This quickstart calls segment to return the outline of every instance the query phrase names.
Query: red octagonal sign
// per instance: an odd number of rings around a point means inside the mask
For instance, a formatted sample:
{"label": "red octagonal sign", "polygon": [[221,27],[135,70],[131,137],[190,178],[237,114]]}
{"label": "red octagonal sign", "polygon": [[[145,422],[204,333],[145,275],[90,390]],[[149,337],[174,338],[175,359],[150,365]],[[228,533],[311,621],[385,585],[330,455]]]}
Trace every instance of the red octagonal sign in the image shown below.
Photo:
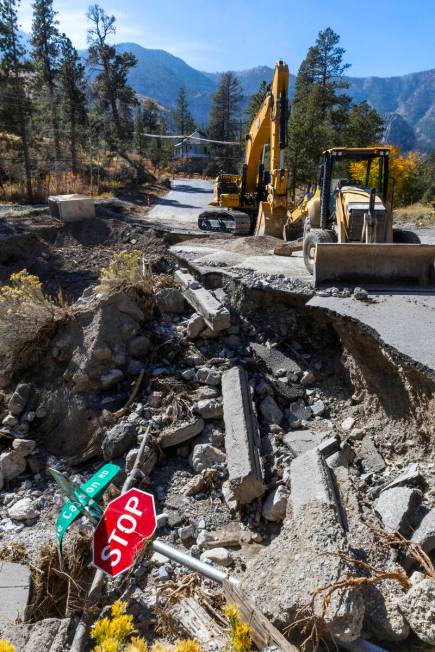
{"label": "red octagonal sign", "polygon": [[141,547],[143,540],[152,536],[156,529],[156,513],[153,495],[134,488],[109,503],[105,510],[102,518],[95,530],[93,544],[93,564],[112,577],[116,576],[126,571],[133,563],[135,556]]}

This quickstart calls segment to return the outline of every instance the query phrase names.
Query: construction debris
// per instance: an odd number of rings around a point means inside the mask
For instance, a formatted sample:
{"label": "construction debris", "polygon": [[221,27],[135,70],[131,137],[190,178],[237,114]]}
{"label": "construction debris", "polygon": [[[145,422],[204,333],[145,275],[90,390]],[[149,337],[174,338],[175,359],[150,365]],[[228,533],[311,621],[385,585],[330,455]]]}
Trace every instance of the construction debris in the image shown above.
{"label": "construction debris", "polygon": [[177,270],[175,274],[175,278],[179,283],[186,299],[192,306],[203,318],[205,322],[214,334],[231,327],[231,319],[229,311],[208,291],[199,284],[190,274]]}
{"label": "construction debris", "polygon": [[[333,318],[316,320],[315,309],[304,307],[309,294],[273,273],[239,269],[237,275],[210,267],[201,280],[175,266],[165,255],[156,261],[150,295],[126,284],[107,294],[93,286],[80,288],[81,297],[68,308],[72,317],[61,318],[37,345],[0,372],[2,388],[0,395],[0,533],[3,549],[22,544],[27,554],[11,549],[6,563],[19,563],[28,579],[39,550],[54,530],[55,517],[66,501],[47,473],[47,464],[82,487],[99,469],[104,460],[113,460],[121,470],[100,502],[102,507],[130,485],[153,493],[159,519],[157,538],[139,556],[130,572],[107,584],[98,572],[88,596],[74,574],[62,575],[62,567],[52,564],[62,594],[53,592],[60,619],[47,619],[42,600],[36,623],[22,625],[0,624],[0,638],[8,638],[19,650],[85,650],[90,624],[106,614],[115,600],[125,601],[136,629],[152,645],[163,633],[170,639],[190,637],[210,652],[228,646],[228,630],[222,610],[223,599],[236,604],[258,648],[270,652],[299,650],[304,639],[314,651],[337,645],[357,652],[416,645],[416,638],[433,646],[431,610],[434,569],[416,544],[430,555],[435,546],[433,440],[431,433],[433,383],[427,375],[391,350],[383,350],[367,331],[362,334]],[[71,558],[89,570],[87,557],[76,547]],[[90,535],[90,524],[79,517],[73,526]],[[27,602],[28,580],[18,587],[23,593],[20,610]],[[72,627],[66,615],[79,617]],[[411,543],[403,544],[401,536],[411,537]],[[158,248],[155,234],[149,247]],[[73,541],[65,535],[65,550]]]}
{"label": "construction debris", "polygon": [[261,496],[265,490],[263,479],[263,473],[260,460],[258,427],[253,409],[247,375],[244,369],[237,367],[223,373],[222,384],[225,430],[225,444],[230,488],[236,499],[241,504],[246,504]]}

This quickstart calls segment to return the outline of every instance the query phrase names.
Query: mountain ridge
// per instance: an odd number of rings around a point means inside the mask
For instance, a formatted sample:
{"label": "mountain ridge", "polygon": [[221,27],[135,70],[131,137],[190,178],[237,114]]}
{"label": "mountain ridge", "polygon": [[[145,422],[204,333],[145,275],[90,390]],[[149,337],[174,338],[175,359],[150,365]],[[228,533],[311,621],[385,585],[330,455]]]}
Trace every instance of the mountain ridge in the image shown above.
{"label": "mountain ridge", "polygon": [[[366,77],[346,77],[350,84],[348,92],[355,103],[366,100],[386,118],[386,136],[394,137],[394,144],[401,146],[405,150],[410,148],[410,144],[428,152],[435,149],[435,68],[426,70],[387,77],[381,77],[374,75]],[[139,95],[148,97],[170,109],[174,107],[179,89],[184,86],[193,117],[200,128],[207,125],[212,95],[216,90],[223,72],[206,72],[195,69],[182,59],[163,49],[150,49],[133,42],[120,42],[116,46],[118,52],[132,51],[139,63],[129,74],[129,81],[133,88]],[[252,68],[233,72],[240,80],[244,96],[242,106],[243,110],[247,106],[250,96],[258,90],[261,81],[271,82],[274,69],[266,65],[259,65]],[[291,100],[294,93],[296,76],[290,73],[289,96]],[[22,32],[23,43],[29,48],[29,35]],[[79,52],[83,60],[86,61],[87,51],[83,50]],[[88,74],[91,79],[93,74],[88,69]]]}
{"label": "mountain ridge", "polygon": [[[396,144],[407,150],[411,142],[422,150],[435,150],[435,68],[399,76],[381,77],[374,75],[367,77],[346,77],[350,84],[348,92],[356,103],[366,100],[382,114],[387,116],[390,127],[389,134],[394,134]],[[131,50],[139,60],[136,68],[130,73],[129,80],[135,91],[153,98],[171,108],[175,105],[176,97],[180,87],[184,86],[193,116],[199,126],[206,126],[212,95],[217,88],[222,72],[203,72],[192,67],[183,60],[164,50],[151,50],[134,43],[121,43],[116,46],[119,52]],[[260,65],[253,68],[234,72],[241,82],[244,97],[243,108],[247,105],[250,96],[257,91],[262,80],[270,82],[273,74],[273,69],[268,66]],[[294,93],[296,75],[290,74],[289,95],[291,100]],[[390,128],[395,114],[401,117],[394,120],[394,129]]]}

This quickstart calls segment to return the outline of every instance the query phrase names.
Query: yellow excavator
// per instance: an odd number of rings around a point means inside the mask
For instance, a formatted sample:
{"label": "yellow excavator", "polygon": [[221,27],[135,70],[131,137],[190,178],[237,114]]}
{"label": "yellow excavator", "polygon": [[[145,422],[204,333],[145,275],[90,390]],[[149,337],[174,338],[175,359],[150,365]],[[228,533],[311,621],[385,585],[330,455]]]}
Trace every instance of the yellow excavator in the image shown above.
{"label": "yellow excavator", "polygon": [[[397,283],[409,283],[427,285],[435,283],[435,245],[422,245],[414,232],[394,228],[391,206],[388,200],[390,151],[388,147],[354,148],[331,148],[324,152],[319,182],[313,193],[307,193],[299,206],[290,213],[283,230],[284,239],[293,240],[298,229],[303,236],[302,247],[306,268],[314,276],[314,285],[354,282]],[[275,247],[275,254],[290,255],[295,248],[290,244]],[[376,176],[376,187],[370,187],[370,179]]]}
{"label": "yellow excavator", "polygon": [[273,80],[246,137],[245,161],[240,175],[220,173],[214,182],[214,199],[211,204],[214,208],[203,211],[198,217],[198,225],[201,230],[230,232],[236,235],[247,235],[254,230],[256,235],[271,235],[281,238],[284,225],[287,219],[287,193],[288,173],[284,166],[284,157],[287,140],[289,71],[287,66],[281,59],[275,66]]}

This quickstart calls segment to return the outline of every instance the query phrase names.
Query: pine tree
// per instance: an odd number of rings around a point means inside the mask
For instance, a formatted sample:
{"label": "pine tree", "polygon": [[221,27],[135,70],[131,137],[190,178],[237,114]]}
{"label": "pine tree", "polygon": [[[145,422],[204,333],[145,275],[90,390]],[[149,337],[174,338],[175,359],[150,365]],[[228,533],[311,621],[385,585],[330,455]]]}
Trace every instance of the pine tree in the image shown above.
{"label": "pine tree", "polygon": [[172,119],[176,133],[182,135],[189,135],[195,130],[195,124],[189,109],[189,106],[187,101],[185,89],[181,87],[178,94],[175,108],[172,112]]}
{"label": "pine tree", "polygon": [[133,90],[127,81],[127,76],[130,69],[136,65],[137,61],[135,56],[129,52],[118,54],[115,47],[107,43],[108,38],[116,33],[115,24],[116,20],[114,16],[108,16],[100,6],[95,4],[90,7],[87,16],[93,25],[88,31],[89,52],[88,57],[88,62],[97,72],[93,87],[98,110],[109,118],[107,124],[109,128],[107,136],[110,145],[116,145],[117,149],[126,144],[131,136],[133,128],[132,111],[133,107],[137,106],[137,101]]}
{"label": "pine tree", "polygon": [[0,70],[2,85],[2,96],[0,106],[0,114],[3,122],[8,130],[18,134],[21,140],[21,146],[24,163],[28,202],[33,204],[33,197],[31,167],[29,148],[29,122],[31,115],[31,105],[26,92],[26,78],[25,74],[28,70],[28,63],[24,60],[25,50],[20,41],[17,17],[17,9],[19,4],[18,0],[0,0]]}
{"label": "pine tree", "polygon": [[350,147],[367,147],[375,144],[379,142],[382,136],[384,125],[384,121],[378,112],[365,101],[353,106],[349,114],[346,128],[344,132],[343,145]]}
{"label": "pine tree", "polygon": [[144,127],[144,123],[143,108],[139,107],[136,112],[134,123],[133,145],[136,151],[142,156],[144,156],[146,149],[146,139],[143,134],[145,133]]}
{"label": "pine tree", "polygon": [[54,171],[59,170],[59,164],[61,157],[61,153],[59,133],[59,122],[57,106],[58,100],[56,84],[56,77],[58,72],[59,42],[59,33],[57,28],[56,13],[53,8],[53,0],[35,0],[33,7],[32,40],[33,52],[33,58],[37,75],[35,81],[35,87],[37,94],[41,94],[41,88],[46,90],[47,95],[49,118],[51,125],[51,135],[53,142]]}
{"label": "pine tree", "polygon": [[110,148],[136,169],[137,179],[140,182],[154,179],[147,172],[142,164],[131,159],[128,155],[127,151],[132,142],[134,129],[133,110],[138,104],[135,93],[127,81],[128,73],[137,63],[136,57],[130,52],[118,53],[115,46],[111,45],[107,42],[108,38],[116,33],[115,23],[116,17],[107,15],[99,5],[95,4],[89,7],[87,16],[91,23],[91,27],[88,31],[88,63],[97,72],[92,88],[94,103],[93,111],[98,115],[104,128],[105,138]]}
{"label": "pine tree", "polygon": [[213,139],[226,141],[235,138],[239,130],[240,108],[240,104],[243,97],[239,80],[234,75],[232,72],[223,73],[218,89],[213,95],[209,123],[209,131],[210,135]]}
{"label": "pine tree", "polygon": [[[231,141],[235,139],[240,131],[240,106],[243,95],[242,96],[241,86],[239,81],[232,72],[226,72],[222,76],[219,86],[212,98],[209,123],[209,135],[212,140]],[[231,147],[231,153],[228,152],[228,146],[222,145],[213,145],[212,150],[215,157],[221,159],[222,165],[234,168],[234,153],[235,148]]]}
{"label": "pine tree", "polygon": [[342,76],[349,66],[343,62],[344,49],[339,46],[339,37],[330,27],[319,33],[314,46],[310,47],[306,57],[299,68],[289,124],[289,139],[288,158],[291,186],[291,193],[294,201],[297,186],[316,182],[318,164],[321,153],[324,149],[342,143],[349,115],[351,100],[343,91],[350,85]]}
{"label": "pine tree", "polygon": [[87,117],[86,110],[86,83],[84,75],[84,67],[80,60],[77,51],[73,46],[70,39],[63,34],[60,41],[61,57],[59,71],[59,78],[61,98],[62,116],[69,142],[72,172],[76,174],[78,170],[77,161],[77,151],[79,142],[83,137],[84,129]]}

